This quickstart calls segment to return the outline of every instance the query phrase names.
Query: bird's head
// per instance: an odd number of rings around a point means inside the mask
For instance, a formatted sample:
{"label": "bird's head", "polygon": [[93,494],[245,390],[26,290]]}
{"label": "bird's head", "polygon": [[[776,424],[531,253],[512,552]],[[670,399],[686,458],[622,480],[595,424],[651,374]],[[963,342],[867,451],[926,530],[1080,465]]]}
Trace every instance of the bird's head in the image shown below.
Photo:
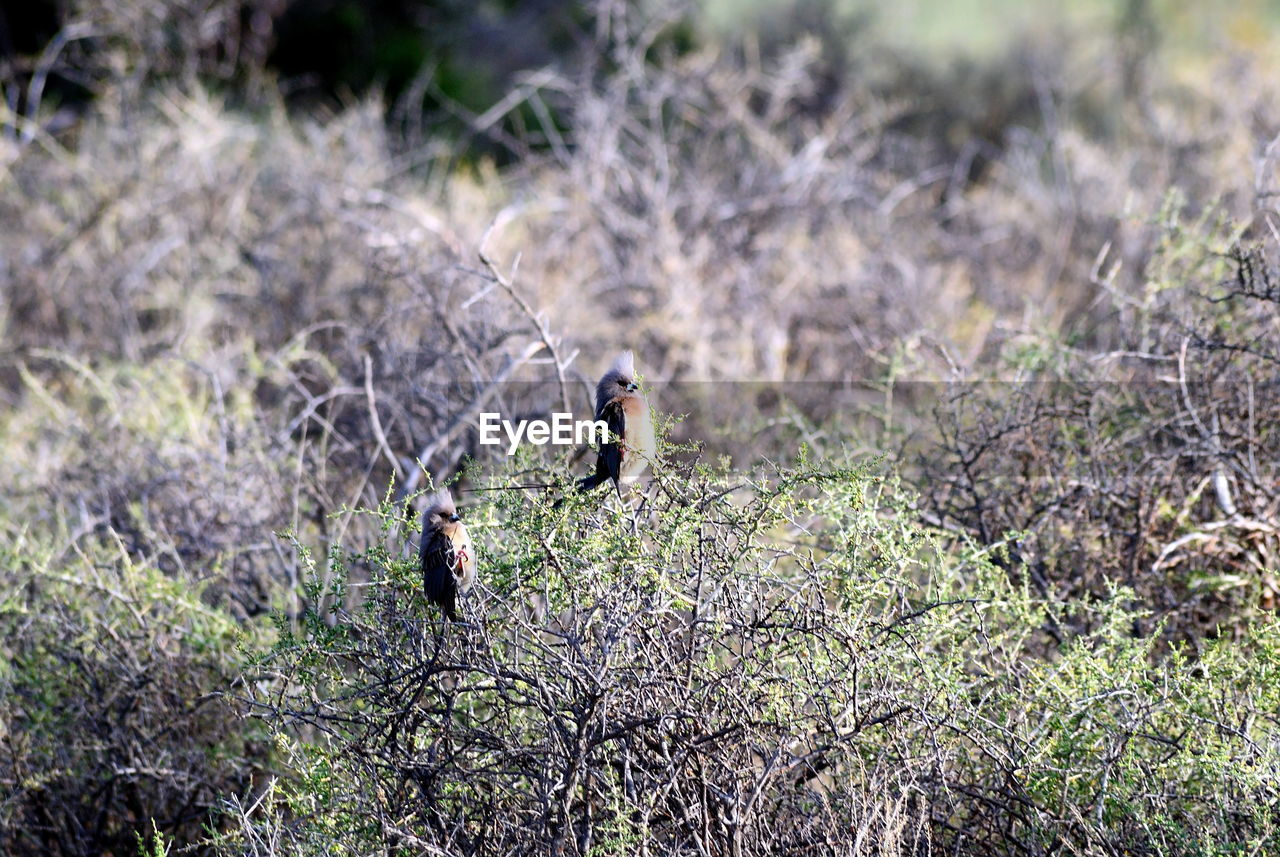
{"label": "bird's head", "polygon": [[600,380],[597,391],[598,398],[602,396],[606,400],[625,393],[633,393],[639,390],[639,386],[636,380],[633,353],[629,350],[620,353],[615,359],[608,370]]}
{"label": "bird's head", "polygon": [[428,499],[428,504],[423,516],[424,528],[437,528],[447,523],[458,522],[460,518],[450,491],[446,488],[431,495]]}

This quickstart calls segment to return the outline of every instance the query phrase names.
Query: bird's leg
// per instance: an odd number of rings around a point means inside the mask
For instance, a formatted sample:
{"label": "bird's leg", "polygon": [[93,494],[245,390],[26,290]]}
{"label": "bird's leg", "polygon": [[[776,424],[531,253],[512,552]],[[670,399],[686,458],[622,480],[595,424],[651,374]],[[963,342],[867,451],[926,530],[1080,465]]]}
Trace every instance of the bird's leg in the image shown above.
{"label": "bird's leg", "polygon": [[622,500],[622,506],[629,519],[631,532],[633,536],[638,535],[639,523],[634,498],[634,488],[631,488]]}
{"label": "bird's leg", "polygon": [[464,628],[473,629],[478,627],[475,623],[470,620],[465,610],[459,608],[456,613],[453,623]]}
{"label": "bird's leg", "polygon": [[639,496],[639,501],[637,507],[636,506],[637,515],[647,515],[650,507],[650,497],[648,492],[641,492]]}
{"label": "bird's leg", "polygon": [[440,621],[433,623],[435,627],[435,647],[431,657],[432,662],[435,662],[439,657],[442,646],[443,647],[446,630],[448,626],[448,622],[446,618],[442,616]]}

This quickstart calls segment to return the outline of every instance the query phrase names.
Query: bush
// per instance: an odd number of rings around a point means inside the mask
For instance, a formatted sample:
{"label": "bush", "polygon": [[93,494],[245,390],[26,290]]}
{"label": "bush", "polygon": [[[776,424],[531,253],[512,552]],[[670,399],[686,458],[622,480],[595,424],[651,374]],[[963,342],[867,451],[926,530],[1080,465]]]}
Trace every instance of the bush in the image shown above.
{"label": "bush", "polygon": [[225,393],[218,376],[179,361],[142,366],[99,365],[96,369],[65,355],[43,352],[19,368],[24,405],[0,413],[5,455],[0,467],[6,489],[0,501],[0,756],[0,854],[43,853],[66,855],[137,854],[138,839],[199,842],[226,794],[248,789],[270,758],[270,748],[223,698],[239,674],[238,646],[261,647],[262,630],[247,618],[281,595],[289,570],[262,539],[262,529],[288,499],[262,462],[289,473],[291,457],[271,448],[248,418],[244,390]]}
{"label": "bush", "polygon": [[[487,588],[468,602],[469,624],[445,627],[423,605],[416,563],[392,560],[380,549],[361,557],[374,570],[366,602],[355,613],[343,609],[346,561],[335,555],[313,572],[312,610],[258,665],[254,708],[276,728],[307,739],[307,776],[290,786],[292,807],[308,796],[311,814],[293,834],[324,851],[326,831],[338,832],[356,851],[394,845],[437,848],[453,853],[631,853],[639,847],[665,853],[697,850],[773,853],[815,843],[842,841],[852,830],[874,842],[886,835],[920,836],[909,804],[865,786],[892,778],[877,766],[852,780],[830,776],[867,765],[858,752],[867,735],[907,713],[890,705],[906,675],[895,673],[874,641],[894,630],[890,593],[914,567],[919,535],[881,529],[875,515],[885,483],[865,472],[780,471],[766,481],[729,488],[724,476],[703,468],[684,485],[672,481],[639,513],[577,497],[556,510],[539,497],[504,494],[470,514],[471,527],[491,534],[481,555]],[[833,514],[847,543],[832,548],[809,543],[803,529]],[[323,800],[315,792],[317,765],[324,771]]]}
{"label": "bush", "polygon": [[[1280,597],[1275,558],[1280,554],[1280,509],[1274,488],[1280,478],[1280,386],[1275,379],[1280,353],[1273,322],[1280,297],[1274,283],[1274,247],[1269,244],[1242,245],[1216,212],[1183,224],[1181,207],[1173,201],[1162,219],[1166,226],[1141,296],[1110,290],[1116,342],[1108,351],[1074,347],[1069,338],[1046,335],[1025,338],[987,375],[958,382],[939,410],[942,442],[925,466],[928,505],[942,521],[957,524],[983,541],[999,540],[1009,529],[1024,532],[1012,568],[1048,597],[1067,601],[1100,596],[1117,582],[1127,586],[1173,636],[1192,642],[1217,633],[1240,634]],[[1143,635],[1152,629],[1150,620],[1136,623]]]}
{"label": "bush", "polygon": [[202,603],[200,592],[150,566],[133,563],[120,540],[83,549],[73,544],[62,551],[28,535],[0,548],[0,566],[5,595],[0,605],[0,708],[0,852],[63,855],[133,854],[141,837],[166,835],[184,842],[199,841],[224,795],[249,789],[264,758],[257,731],[238,717],[221,693],[234,681],[230,656],[247,630],[228,615]]}
{"label": "bush", "polygon": [[[1009,581],[985,550],[953,549],[944,538],[910,522],[909,495],[871,467],[841,469],[801,464],[744,478],[704,466],[666,476],[638,510],[576,496],[557,509],[540,496],[498,491],[469,510],[470,527],[481,535],[484,588],[468,599],[466,625],[444,625],[421,597],[416,565],[378,550],[309,562],[310,608],[251,669],[251,707],[293,754],[294,771],[263,800],[238,802],[239,832],[221,841],[225,853],[322,853],[338,838],[355,854],[400,847],[467,854],[726,853],[921,853],[933,847],[973,854],[1130,851],[1197,854],[1197,841],[1276,846],[1277,688],[1280,627],[1268,621],[1239,646],[1211,646],[1193,668],[1180,654],[1155,667],[1147,662],[1153,637],[1131,637],[1131,594],[1119,590],[1100,604],[1060,605]],[[346,609],[347,567],[367,563],[373,575],[362,607]],[[1047,629],[1068,627],[1086,612],[1095,631],[1046,648]]]}
{"label": "bush", "polygon": [[[699,40],[657,4],[605,4],[579,60],[523,75],[501,108],[456,118],[519,161],[502,169],[415,116],[425,77],[406,89],[391,130],[376,98],[303,116],[256,71],[268,44],[250,22],[276,2],[71,4],[96,33],[68,32],[55,66],[98,94],[82,117],[31,97],[32,67],[8,67],[0,147],[0,539],[4,540],[2,844],[7,850],[130,851],[136,846],[245,853],[312,851],[785,851],[1088,854],[1275,850],[1276,396],[1272,240],[1276,75],[1260,54],[1233,50],[1228,64],[1146,55],[1147,4],[1134,3],[1130,34],[1086,30],[964,65],[887,58],[872,29],[822,11],[770,39]],[[467,504],[485,543],[485,580],[468,627],[442,628],[424,603],[389,505],[374,513],[386,484],[457,474],[469,453],[478,460],[457,487],[500,487],[515,476],[474,444],[474,413],[487,403],[515,418],[588,403],[576,392],[623,343],[634,348],[661,410],[686,415],[675,430],[743,463],[793,456],[802,437],[825,463],[747,470],[678,463],[632,521],[612,500],[490,492]],[[218,700],[240,678],[237,693],[273,734],[263,743]],[[894,465],[842,467],[847,450],[905,448]],[[268,608],[280,616],[277,647],[254,624]],[[1187,200],[1146,221],[1176,183]],[[939,379],[960,379],[934,420]]]}

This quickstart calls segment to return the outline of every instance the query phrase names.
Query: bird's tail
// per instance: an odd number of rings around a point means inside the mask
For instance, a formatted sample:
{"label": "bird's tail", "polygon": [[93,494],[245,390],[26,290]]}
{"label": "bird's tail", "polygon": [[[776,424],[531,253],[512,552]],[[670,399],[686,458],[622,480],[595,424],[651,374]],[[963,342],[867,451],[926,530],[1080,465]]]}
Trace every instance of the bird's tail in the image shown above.
{"label": "bird's tail", "polygon": [[603,483],[608,478],[607,474],[597,472],[578,481],[577,487],[580,492],[585,492],[593,490]]}
{"label": "bird's tail", "polygon": [[[595,489],[609,478],[607,475],[598,472],[576,481],[575,486],[578,492],[585,493]],[[562,496],[553,503],[552,509],[558,509],[563,505],[567,498],[566,496]]]}

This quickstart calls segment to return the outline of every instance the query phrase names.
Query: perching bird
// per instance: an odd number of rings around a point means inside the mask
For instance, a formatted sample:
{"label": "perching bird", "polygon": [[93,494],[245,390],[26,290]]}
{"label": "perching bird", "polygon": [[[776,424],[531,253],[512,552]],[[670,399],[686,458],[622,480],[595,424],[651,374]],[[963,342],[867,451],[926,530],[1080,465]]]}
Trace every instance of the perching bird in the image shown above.
{"label": "perching bird", "polygon": [[477,578],[475,553],[466,528],[457,513],[454,501],[449,491],[445,489],[432,496],[430,504],[424,513],[420,555],[426,597],[432,602],[440,605],[447,620],[453,622],[459,621],[456,606],[457,595],[466,593],[474,584]]}
{"label": "perching bird", "polygon": [[578,482],[579,491],[589,491],[610,480],[618,491],[633,484],[656,454],[656,443],[647,400],[640,392],[635,379],[633,352],[625,351],[619,354],[597,385],[595,419],[607,423],[609,436],[599,449],[595,473]]}

